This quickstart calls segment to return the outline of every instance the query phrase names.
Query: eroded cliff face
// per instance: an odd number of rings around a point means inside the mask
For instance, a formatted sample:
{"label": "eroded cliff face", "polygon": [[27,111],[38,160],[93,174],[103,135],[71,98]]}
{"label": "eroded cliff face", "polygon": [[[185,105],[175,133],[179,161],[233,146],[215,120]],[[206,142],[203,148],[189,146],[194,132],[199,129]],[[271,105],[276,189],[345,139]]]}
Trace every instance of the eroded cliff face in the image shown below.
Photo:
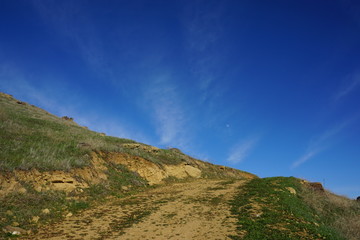
{"label": "eroded cliff face", "polygon": [[35,191],[39,192],[51,190],[56,190],[68,192],[72,192],[81,191],[95,184],[106,183],[108,176],[109,165],[121,165],[125,167],[129,170],[137,174],[151,185],[163,183],[165,179],[172,177],[177,179],[194,178],[207,178],[212,176],[217,178],[228,177],[242,179],[249,179],[257,176],[230,168],[215,165],[190,158],[177,165],[173,165],[157,164],[141,157],[124,153],[108,152],[110,153],[100,152],[91,152],[91,165],[87,167],[74,169],[67,171],[53,171],[41,172],[35,169],[26,171],[20,170],[16,170],[12,172],[6,172],[0,173],[0,196],[4,196],[10,193],[25,193],[28,186],[32,187]]}

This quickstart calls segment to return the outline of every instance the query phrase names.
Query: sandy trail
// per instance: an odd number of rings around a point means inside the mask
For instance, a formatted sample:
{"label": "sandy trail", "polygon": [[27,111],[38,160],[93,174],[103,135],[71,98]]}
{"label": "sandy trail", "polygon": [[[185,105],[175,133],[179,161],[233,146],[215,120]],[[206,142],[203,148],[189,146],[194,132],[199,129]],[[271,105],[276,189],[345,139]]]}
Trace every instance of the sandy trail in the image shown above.
{"label": "sandy trail", "polygon": [[234,181],[218,180],[199,180],[191,182],[177,183],[164,186],[121,199],[116,199],[110,200],[102,205],[85,211],[79,214],[66,219],[55,225],[42,228],[35,236],[29,236],[29,239],[51,239],[55,240],[66,239],[72,239],[76,240],[85,239],[125,239],[134,240],[139,239],[143,240],[150,239],[204,239],[208,240],[217,239],[229,239],[228,236],[236,234],[236,220],[230,216],[230,207],[227,202],[231,199],[236,192],[236,188],[242,185],[245,181],[238,180]]}

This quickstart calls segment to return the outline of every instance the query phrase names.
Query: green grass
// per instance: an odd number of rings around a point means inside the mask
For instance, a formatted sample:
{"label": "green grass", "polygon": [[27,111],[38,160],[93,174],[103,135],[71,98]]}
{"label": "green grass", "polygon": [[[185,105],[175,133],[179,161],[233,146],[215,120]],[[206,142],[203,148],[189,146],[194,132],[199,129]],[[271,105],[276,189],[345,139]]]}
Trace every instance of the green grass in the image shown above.
{"label": "green grass", "polygon": [[[299,239],[346,239],[326,223],[326,219],[318,215],[316,211],[307,204],[305,202],[302,197],[302,188],[298,180],[294,178],[275,177],[277,178],[253,179],[244,186],[242,186],[239,192],[231,202],[232,208],[232,214],[236,216],[238,220],[238,225],[239,235],[230,237],[233,239],[246,239],[278,240]],[[296,190],[297,194],[291,194],[287,188],[288,186]]]}
{"label": "green grass", "polygon": [[62,119],[48,113],[43,110],[28,104],[24,105],[18,104],[15,99],[8,99],[0,96],[0,170],[7,171],[18,169],[27,170],[33,168],[40,170],[68,170],[72,168],[88,166],[90,161],[89,155],[90,151],[121,151],[121,144],[126,143],[136,143],[133,140],[104,136],[77,125],[75,122]]}
{"label": "green grass", "polygon": [[[164,164],[170,164],[175,165],[187,160],[189,157],[180,151],[176,151],[169,149],[160,149],[157,153],[149,152],[142,148],[134,149],[128,148],[123,144],[137,143],[133,140],[108,136],[104,136],[98,133],[78,125],[73,121],[65,120],[34,106],[27,104],[18,104],[16,99],[9,99],[0,94],[0,171],[10,171],[17,169],[28,170],[34,168],[44,171],[53,170],[69,170],[73,168],[88,166],[90,163],[90,152],[94,151],[107,152],[119,152],[141,157],[162,166]],[[143,147],[148,145],[141,144]]]}
{"label": "green grass", "polygon": [[[35,229],[37,224],[30,220],[35,216],[40,216],[39,224],[61,220],[67,212],[75,213],[91,206],[95,203],[103,201],[109,196],[114,196],[120,198],[141,191],[147,186],[147,182],[137,174],[128,170],[125,166],[113,164],[105,159],[108,153],[123,153],[144,158],[160,166],[186,163],[196,166],[199,162],[195,159],[191,158],[177,149],[159,149],[153,152],[150,146],[127,139],[108,136],[92,131],[79,125],[73,121],[60,118],[30,104],[19,104],[17,100],[0,92],[0,174],[8,174],[14,176],[13,170],[27,170],[36,169],[40,171],[52,171],[57,170],[66,171],[91,165],[91,155],[95,153],[104,160],[107,170],[103,173],[107,174],[107,180],[99,184],[89,184],[89,188],[83,189],[83,191],[67,193],[58,191],[35,192],[30,183],[20,182],[27,189],[27,193],[11,193],[5,196],[0,196],[0,228],[7,225],[13,225],[16,221],[23,229]],[[227,172],[214,165],[207,163],[201,162],[201,169],[204,177],[227,178]],[[139,213],[139,216],[130,217],[131,223],[147,215]],[[41,211],[46,208],[50,209],[50,214],[44,215]],[[133,148],[130,144],[136,144],[142,146]],[[217,204],[218,199],[214,199],[212,203]],[[175,181],[169,177],[168,182]],[[5,213],[8,211],[14,214],[10,215]]]}
{"label": "green grass", "polygon": [[[93,185],[81,192],[75,192],[67,193],[60,191],[53,191],[37,192],[28,184],[24,183],[27,193],[13,193],[0,197],[0,229],[5,226],[12,225],[17,222],[21,228],[35,230],[39,224],[45,224],[61,220],[69,212],[74,214],[91,206],[100,202],[106,201],[106,197],[111,195],[120,198],[136,193],[148,187],[145,181],[135,173],[128,170],[125,166],[113,164],[108,164],[108,181],[97,185]],[[39,216],[40,218],[38,223],[31,222],[34,216]],[[50,210],[49,214],[42,213],[42,210],[46,208]],[[129,189],[125,191],[121,188],[126,185]],[[5,235],[0,235],[0,239]]]}
{"label": "green grass", "polygon": [[[35,230],[38,223],[45,224],[50,223],[62,219],[65,212],[70,212],[75,213],[89,207],[89,203],[82,200],[67,200],[65,192],[55,191],[49,191],[40,193],[33,191],[29,191],[23,194],[17,193],[10,194],[0,199],[0,229],[5,226],[10,225],[14,225],[14,223],[18,223],[22,228]],[[38,222],[33,222],[32,220],[34,216],[40,217]],[[41,211],[45,209],[49,209],[50,213],[46,214]]]}

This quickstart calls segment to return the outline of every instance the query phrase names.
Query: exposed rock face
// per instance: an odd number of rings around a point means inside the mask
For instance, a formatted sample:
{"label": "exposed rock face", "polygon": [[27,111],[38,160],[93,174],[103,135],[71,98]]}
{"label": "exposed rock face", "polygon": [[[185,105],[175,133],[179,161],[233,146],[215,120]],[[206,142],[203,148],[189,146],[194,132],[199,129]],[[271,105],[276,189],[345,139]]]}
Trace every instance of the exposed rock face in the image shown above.
{"label": "exposed rock face", "polygon": [[25,193],[26,189],[21,184],[21,182],[25,182],[29,184],[38,192],[52,190],[56,190],[70,192],[79,189],[88,188],[92,184],[97,184],[108,179],[105,173],[107,169],[104,165],[104,161],[98,157],[94,152],[92,155],[92,166],[82,168],[74,169],[68,172],[60,171],[39,172],[39,171],[35,169],[27,171],[17,170],[13,172],[0,174],[0,197],[14,192],[21,193]]}
{"label": "exposed rock face", "polygon": [[170,177],[175,177],[181,179],[188,177],[199,178],[201,177],[201,170],[195,167],[188,165],[184,164],[176,165],[165,165],[162,167],[154,163],[140,157],[134,156],[128,154],[120,153],[110,153],[106,155],[106,159],[110,162],[117,164],[125,165],[129,170],[136,172],[142,177],[148,181],[150,185],[157,184],[161,183],[165,178]]}
{"label": "exposed rock face", "polygon": [[126,166],[129,170],[137,173],[142,177],[148,181],[150,185],[156,184],[161,182],[166,176],[163,170],[159,166],[152,162],[146,160],[140,157],[134,156],[128,154],[118,153],[109,153],[103,156],[108,160],[106,161],[108,161],[115,164],[120,164]]}
{"label": "exposed rock face", "polygon": [[[176,165],[169,165],[157,164],[143,158],[129,154],[112,152],[108,153],[96,152],[91,153],[91,166],[81,168],[73,169],[67,172],[61,171],[40,172],[35,169],[27,171],[18,170],[6,173],[0,173],[0,197],[14,192],[23,193],[27,191],[21,183],[25,182],[39,192],[51,190],[66,191],[64,192],[82,191],[82,189],[87,188],[94,184],[98,184],[104,182],[108,179],[107,172],[107,163],[123,165],[143,178],[151,185],[162,183],[166,178],[171,177],[182,179],[190,177],[195,178],[203,177],[203,171],[210,172],[212,176],[219,177],[224,177],[245,178],[249,179],[257,177],[249,173],[241,172],[237,170],[221,166],[212,165],[189,157],[180,164]],[[133,148],[139,148],[156,154],[160,149],[154,147],[138,144],[127,144],[126,147]]]}
{"label": "exposed rock face", "polygon": [[308,182],[307,184],[314,190],[316,191],[323,192],[325,191],[321,183],[317,182]]}
{"label": "exposed rock face", "polygon": [[188,177],[199,178],[201,177],[201,173],[202,171],[198,168],[185,164],[181,164],[183,165],[173,165],[165,166],[165,171],[169,177],[170,176],[175,177],[181,179]]}
{"label": "exposed rock face", "polygon": [[0,175],[0,187],[1,185],[0,192],[0,196],[6,195],[11,192],[15,192],[20,193],[25,191],[26,193],[26,190],[21,184],[8,174],[3,174],[5,175]]}

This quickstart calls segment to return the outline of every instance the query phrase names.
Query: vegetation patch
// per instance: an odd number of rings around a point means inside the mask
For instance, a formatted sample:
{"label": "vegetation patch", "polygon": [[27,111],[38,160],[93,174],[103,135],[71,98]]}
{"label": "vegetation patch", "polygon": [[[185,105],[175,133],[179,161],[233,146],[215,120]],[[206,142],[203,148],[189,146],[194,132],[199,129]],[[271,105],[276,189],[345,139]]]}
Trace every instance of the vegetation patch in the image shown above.
{"label": "vegetation patch", "polygon": [[[75,213],[88,207],[89,207],[89,203],[85,201],[72,199],[67,201],[65,192],[57,191],[49,191],[43,192],[29,191],[26,193],[16,193],[10,194],[0,199],[0,229],[6,226],[19,226],[27,230],[36,231],[37,224],[48,224],[59,220],[63,218],[65,213],[68,212]],[[0,233],[0,239],[1,237],[3,233]]]}
{"label": "vegetation patch", "polygon": [[74,168],[88,166],[91,160],[89,156],[90,151],[121,151],[121,144],[128,143],[135,143],[133,140],[104,136],[96,132],[91,131],[84,127],[79,126],[72,120],[68,120],[52,115],[41,109],[28,104],[23,105],[17,103],[16,99],[11,99],[0,96],[0,160],[0,171],[10,171],[16,169],[28,170],[34,168],[45,171],[52,170],[68,170]]}
{"label": "vegetation patch", "polygon": [[[299,181],[292,177],[288,178],[282,177],[273,177],[275,178],[254,179],[242,186],[239,192],[231,202],[232,207],[231,210],[233,215],[237,217],[238,221],[238,230],[239,234],[236,236],[229,236],[233,239],[273,240],[304,239],[345,239],[335,230],[327,224],[325,218],[317,214],[316,210],[307,205],[304,200],[302,187]],[[289,188],[295,190],[295,193],[290,191]]]}
{"label": "vegetation patch", "polygon": [[308,187],[304,185],[302,194],[303,198],[307,205],[313,208],[316,212],[324,221],[327,225],[331,226],[336,229],[343,234],[346,238],[351,240],[355,240],[359,239],[360,233],[360,202],[336,195],[330,192],[320,192]]}

